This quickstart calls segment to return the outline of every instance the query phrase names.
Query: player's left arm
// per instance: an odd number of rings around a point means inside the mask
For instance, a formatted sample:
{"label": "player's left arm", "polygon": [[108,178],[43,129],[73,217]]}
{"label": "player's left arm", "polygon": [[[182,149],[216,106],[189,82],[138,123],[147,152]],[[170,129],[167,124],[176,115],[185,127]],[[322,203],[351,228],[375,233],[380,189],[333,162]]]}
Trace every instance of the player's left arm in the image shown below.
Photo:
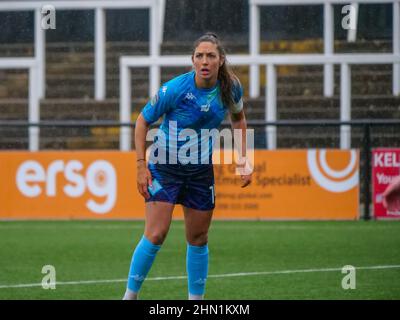
{"label": "player's left arm", "polygon": [[233,96],[233,104],[230,108],[229,112],[231,124],[233,130],[239,130],[240,134],[241,142],[235,141],[236,148],[239,154],[239,159],[242,160],[237,166],[238,168],[237,170],[241,176],[242,182],[243,182],[242,187],[246,187],[251,183],[252,179],[252,173],[253,171],[252,164],[249,163],[247,155],[247,124],[245,114],[243,108],[242,89],[239,83],[239,86],[234,89]]}

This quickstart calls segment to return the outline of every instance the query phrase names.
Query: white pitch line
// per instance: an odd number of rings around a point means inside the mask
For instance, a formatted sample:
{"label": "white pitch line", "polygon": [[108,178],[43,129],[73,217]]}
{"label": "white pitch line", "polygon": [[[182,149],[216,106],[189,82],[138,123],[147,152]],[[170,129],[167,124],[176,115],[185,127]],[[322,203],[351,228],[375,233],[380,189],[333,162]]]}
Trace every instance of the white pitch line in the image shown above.
{"label": "white pitch line", "polygon": [[[248,272],[236,273],[213,275],[208,275],[208,278],[216,278],[237,277],[248,276],[269,275],[288,274],[301,273],[324,272],[341,271],[343,268],[325,268],[317,269],[312,269],[284,270],[276,271],[254,272]],[[127,278],[122,279],[96,280],[75,281],[61,282],[56,282],[55,285],[73,285],[92,284],[111,283],[126,282]],[[395,269],[400,268],[400,265],[379,265],[377,266],[373,266],[355,267],[356,270],[367,270],[390,269]],[[0,285],[0,289],[15,288],[41,287],[43,285],[40,283],[32,283],[30,284]],[[187,279],[187,276],[168,276],[166,277],[159,277],[147,278],[146,281],[155,281],[172,280],[176,280]]]}

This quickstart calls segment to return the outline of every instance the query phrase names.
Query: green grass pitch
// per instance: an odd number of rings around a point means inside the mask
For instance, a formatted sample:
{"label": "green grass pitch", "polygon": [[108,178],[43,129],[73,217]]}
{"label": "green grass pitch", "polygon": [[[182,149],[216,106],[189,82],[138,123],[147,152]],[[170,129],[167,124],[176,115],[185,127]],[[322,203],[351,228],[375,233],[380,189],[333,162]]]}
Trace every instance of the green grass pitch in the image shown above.
{"label": "green grass pitch", "polygon": [[[209,235],[210,263],[205,299],[243,300],[257,299],[400,299],[400,221],[213,221]],[[127,275],[133,249],[142,235],[144,221],[1,221],[0,226],[0,299],[121,299],[125,290]],[[140,299],[187,299],[187,287],[185,266],[186,244],[184,234],[184,225],[182,221],[173,221],[170,232],[142,288]],[[56,270],[56,290],[44,289],[40,285],[44,276],[41,272],[44,265],[53,265]],[[356,289],[342,289],[342,280],[346,275],[341,270],[344,265],[353,265],[356,269],[355,279]],[[90,283],[84,281],[95,280]]]}

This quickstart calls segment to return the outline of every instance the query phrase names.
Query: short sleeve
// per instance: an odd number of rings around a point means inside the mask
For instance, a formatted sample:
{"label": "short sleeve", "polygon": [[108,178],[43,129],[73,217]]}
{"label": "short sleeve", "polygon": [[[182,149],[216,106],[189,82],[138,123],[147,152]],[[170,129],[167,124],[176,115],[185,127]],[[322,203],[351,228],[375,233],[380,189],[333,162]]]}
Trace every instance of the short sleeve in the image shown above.
{"label": "short sleeve", "polygon": [[150,100],[144,107],[142,111],[142,115],[148,124],[151,124],[157,121],[161,116],[169,111],[173,107],[174,99],[174,92],[173,88],[166,83],[166,84],[162,86],[159,90]]}
{"label": "short sleeve", "polygon": [[243,93],[243,89],[239,81],[239,80],[235,81],[232,89],[233,102],[234,102],[232,106],[231,104],[230,111],[232,113],[238,113],[243,110],[243,98],[242,100]]}

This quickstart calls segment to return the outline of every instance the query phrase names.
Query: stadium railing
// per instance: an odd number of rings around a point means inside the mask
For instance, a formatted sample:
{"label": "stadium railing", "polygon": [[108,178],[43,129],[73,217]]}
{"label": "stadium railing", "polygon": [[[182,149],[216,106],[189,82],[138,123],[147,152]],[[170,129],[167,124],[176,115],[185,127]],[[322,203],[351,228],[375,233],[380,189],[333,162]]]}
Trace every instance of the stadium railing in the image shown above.
{"label": "stadium railing", "polygon": [[[276,68],[280,65],[297,65],[340,64],[341,68],[340,89],[340,121],[351,121],[351,69],[350,65],[359,64],[389,64],[400,63],[400,54],[395,55],[391,54],[334,54],[330,55],[318,54],[286,54],[280,55],[264,54],[255,56],[247,55],[231,55],[227,58],[232,65],[259,65],[266,66],[266,90],[265,121],[272,122],[277,120],[277,75]],[[130,86],[131,82],[130,67],[148,67],[161,66],[165,67],[178,66],[190,66],[192,63],[189,56],[178,56],[171,55],[167,56],[156,57],[140,56],[124,56],[120,57],[120,122],[130,122],[130,108],[132,91]],[[340,127],[340,148],[347,149],[351,148],[351,137],[350,128],[347,124]],[[128,150],[131,148],[131,127],[122,127],[120,133],[120,150]],[[268,149],[273,149],[277,148],[276,126],[266,126],[266,140]],[[152,74],[150,74],[150,87],[151,95],[158,91],[159,84],[152,79]]]}
{"label": "stadium railing", "polygon": [[[0,58],[0,69],[29,69],[29,87],[28,110],[28,121],[34,123],[38,122],[40,118],[38,92],[38,84],[37,79],[38,75],[38,61],[34,58]],[[39,127],[35,126],[29,126],[29,151],[35,151],[39,149]]]}
{"label": "stadium railing", "polygon": [[[161,38],[164,20],[165,4],[165,0],[103,0],[81,1],[62,0],[58,1],[43,1],[35,0],[27,1],[21,0],[6,1],[0,1],[0,11],[29,11],[33,10],[35,14],[34,26],[35,34],[34,40],[35,56],[38,62],[37,82],[38,98],[40,99],[45,97],[45,72],[46,68],[45,45],[45,29],[41,27],[42,15],[42,9],[52,5],[55,10],[82,10],[95,9],[95,100],[105,100],[106,94],[105,31],[105,9],[146,8],[150,9],[150,40],[149,38],[151,56],[160,56],[160,50]],[[153,81],[157,81],[159,74],[158,66],[151,67]]]}
{"label": "stadium railing", "polygon": [[[55,6],[55,10],[76,9],[96,9],[95,24],[95,100],[104,100],[106,90],[105,67],[105,20],[104,9],[139,8],[150,8],[150,56],[155,57],[160,57],[160,46],[162,39],[165,10],[165,0],[104,0],[80,1],[62,0],[53,2],[37,0],[26,1],[22,0],[6,1],[0,2],[0,11],[6,11],[35,10],[35,55],[39,62],[38,74],[38,84],[39,98],[45,97],[45,30],[41,27],[42,7],[50,4]],[[400,55],[400,0],[284,0],[249,0],[250,23],[249,28],[249,50],[252,57],[258,56],[260,51],[260,7],[268,5],[324,5],[324,55],[329,56],[334,54],[334,27],[333,4],[346,4],[393,3],[393,55]],[[334,78],[333,65],[327,61],[324,65],[324,96],[332,96],[334,89]],[[259,97],[259,65],[252,63],[250,67],[250,97]],[[400,95],[400,63],[393,63],[393,95]],[[155,86],[159,83],[160,71],[158,66],[151,66],[152,81]]]}
{"label": "stadium railing", "polygon": [[[375,4],[392,3],[393,7],[393,31],[392,35],[393,47],[393,55],[400,55],[400,0],[284,0],[249,0],[250,12],[249,26],[250,34],[249,43],[250,55],[254,57],[258,56],[260,52],[260,7],[271,5],[324,5],[324,26],[323,33],[324,55],[328,57],[334,54],[334,22],[333,5],[338,4],[347,5],[351,3],[352,5],[359,4]],[[334,92],[334,65],[327,60],[324,64],[324,96],[329,97],[333,96]],[[258,64],[251,64],[250,69],[250,86],[249,91],[250,97],[258,97],[260,93],[259,77],[260,73]],[[400,63],[397,62],[393,64],[393,95],[400,96]]]}

